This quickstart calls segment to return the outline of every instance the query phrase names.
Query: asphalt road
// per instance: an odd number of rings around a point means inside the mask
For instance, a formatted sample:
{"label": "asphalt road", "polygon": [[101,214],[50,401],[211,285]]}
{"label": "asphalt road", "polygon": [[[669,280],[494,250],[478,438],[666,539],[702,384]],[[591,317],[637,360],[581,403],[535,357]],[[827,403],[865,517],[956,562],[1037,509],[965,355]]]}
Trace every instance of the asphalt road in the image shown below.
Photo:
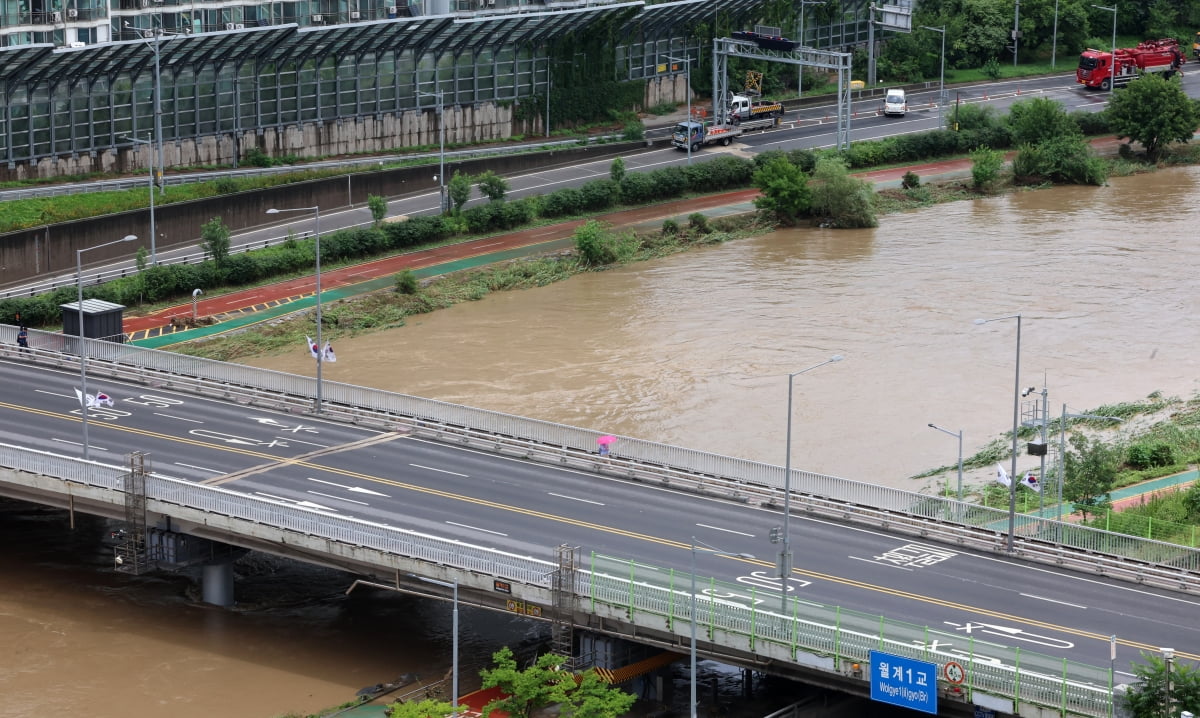
{"label": "asphalt road", "polygon": [[[132,450],[148,451],[153,472],[326,512],[454,538],[472,544],[549,559],[558,544],[579,545],[585,566],[596,556],[637,557],[639,578],[682,583],[690,569],[692,539],[730,554],[751,554],[753,559],[698,553],[698,572],[744,587],[730,598],[775,606],[782,584],[773,576],[776,548],[767,538],[770,528],[781,523],[779,512],[465,449],[416,438],[255,409],[214,400],[92,378],[88,387],[111,395],[116,407],[90,411],[91,458],[116,465]],[[796,567],[785,590],[801,600],[947,632],[934,638],[939,647],[987,654],[987,643],[1021,647],[1026,667],[1035,664],[1034,653],[1107,667],[1110,635],[1118,636],[1118,670],[1139,659],[1139,651],[1173,646],[1182,659],[1200,660],[1200,629],[1194,620],[1200,601],[1192,597],[1105,580],[870,530],[795,517],[791,525]],[[80,455],[78,374],[2,361],[7,381],[0,385],[0,441],[70,455]],[[600,569],[619,564],[599,557]]]}
{"label": "asphalt road", "polygon": [[[1075,84],[1072,58],[1066,58],[1062,66],[1070,71],[1054,76],[985,83],[947,89],[948,103],[974,103],[995,108],[997,116],[1003,116],[1014,102],[1034,97],[1047,97],[1062,102],[1067,111],[1103,111],[1110,93],[1089,90]],[[709,147],[691,155],[691,162],[703,162],[727,152],[750,154],[773,149],[824,148],[836,145],[836,106],[828,102],[788,112],[781,128],[747,133],[729,148]],[[936,82],[927,90],[909,90],[908,95],[910,111],[905,117],[880,117],[881,98],[852,99],[851,142],[933,130],[939,126],[938,110],[934,107],[938,93]],[[590,180],[609,176],[611,158],[506,177],[510,184],[509,199],[550,192],[560,188],[578,186]],[[259,243],[288,235],[288,231],[311,232],[316,228],[312,217],[306,213],[283,215],[289,221],[238,234],[232,238],[234,246]],[[687,153],[673,148],[658,148],[623,156],[627,171],[643,171],[688,163]],[[388,203],[389,217],[436,214],[440,202],[437,190],[395,198]],[[373,222],[368,208],[364,207],[324,212],[320,215],[322,232],[354,226],[367,226]],[[196,244],[158,252],[162,259],[200,253]],[[1185,72],[1183,86],[1190,96],[1200,97],[1200,78]],[[670,128],[650,129],[648,137],[666,137]],[[97,268],[133,267],[132,259]],[[62,277],[74,283],[74,272]],[[485,201],[476,197],[468,206]]]}

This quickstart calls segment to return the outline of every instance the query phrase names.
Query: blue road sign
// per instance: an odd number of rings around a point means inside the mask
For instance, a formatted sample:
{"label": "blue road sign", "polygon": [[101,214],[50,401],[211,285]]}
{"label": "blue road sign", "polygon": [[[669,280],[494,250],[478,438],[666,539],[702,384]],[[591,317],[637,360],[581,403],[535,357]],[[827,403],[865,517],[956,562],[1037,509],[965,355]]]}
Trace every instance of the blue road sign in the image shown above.
{"label": "blue road sign", "polygon": [[870,680],[872,700],[937,715],[937,664],[872,650],[870,654],[871,676]]}

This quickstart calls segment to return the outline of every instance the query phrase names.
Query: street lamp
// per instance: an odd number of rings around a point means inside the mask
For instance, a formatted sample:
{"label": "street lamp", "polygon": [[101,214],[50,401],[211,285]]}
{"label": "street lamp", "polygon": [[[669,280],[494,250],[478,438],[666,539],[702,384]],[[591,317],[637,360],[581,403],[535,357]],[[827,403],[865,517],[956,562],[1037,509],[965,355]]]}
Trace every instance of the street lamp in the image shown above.
{"label": "street lamp", "polygon": [[687,119],[686,123],[688,128],[687,147],[687,164],[691,165],[692,149],[692,130],[691,126],[692,118],[691,92],[690,79],[690,58],[682,59],[665,55],[663,56],[671,62],[676,62],[685,63],[685,75],[687,106]]}
{"label": "street lamp", "polygon": [[944,76],[945,60],[945,44],[946,28],[944,24],[941,28],[926,26],[919,26],[923,29],[941,33],[941,57],[939,87],[939,99],[938,103],[939,111],[939,127],[944,129],[943,112],[943,106],[945,102]]}
{"label": "street lamp", "polygon": [[1057,26],[1059,11],[1059,0],[1055,0],[1055,5],[1053,25],[1052,36],[1052,61],[1051,65],[1052,69],[1056,68],[1056,59],[1057,41],[1058,33]]}
{"label": "street lamp", "polygon": [[958,472],[957,495],[957,500],[961,502],[963,499],[963,432],[961,429],[957,432],[953,432],[929,422],[928,426],[948,435],[958,438]]}
{"label": "street lamp", "polygon": [[1013,45],[1013,66],[1017,67],[1019,36],[1020,36],[1019,27],[1019,18],[1020,0],[1015,0],[1015,8],[1014,25],[1012,33]]}
{"label": "street lamp", "polygon": [[[157,264],[156,257],[156,234],[155,221],[154,172],[153,147],[151,150],[151,159],[149,171],[149,195],[150,229],[150,257],[152,266]],[[152,145],[153,143],[149,140],[142,140],[126,134],[124,137],[135,143],[140,144]]]}
{"label": "street lamp", "polygon": [[1169,718],[1173,715],[1172,710],[1171,678],[1174,655],[1174,648],[1161,648],[1161,652],[1165,663],[1165,690],[1164,711],[1165,715]]}
{"label": "street lamp", "polygon": [[315,215],[315,281],[317,366],[317,392],[315,408],[317,414],[322,412],[323,394],[323,380],[322,374],[324,358],[324,346],[322,342],[322,311],[321,278],[320,218],[319,206],[280,209],[272,208],[266,210],[266,214],[276,214],[286,212],[303,212],[312,211]]}
{"label": "street lamp", "polygon": [[[701,543],[693,536],[691,540],[691,590],[690,681],[690,718],[697,718],[697,636],[696,632],[697,618],[697,587],[696,583],[697,561],[697,553],[703,553],[734,558],[753,560],[754,556],[747,553],[733,553],[720,550],[706,545],[704,549],[698,548],[697,544]],[[786,583],[783,587],[786,591]]]}
{"label": "street lamp", "polygon": [[439,163],[439,178],[440,198],[439,213],[444,214],[447,209],[447,200],[445,170],[445,124],[443,91],[439,89],[432,93],[419,91],[418,96],[436,97],[438,104],[438,109],[440,140]]}
{"label": "street lamp", "polygon": [[800,371],[788,374],[787,426],[784,489],[784,504],[783,527],[781,549],[778,556],[778,568],[781,581],[781,606],[786,613],[787,585],[792,569],[792,554],[790,546],[790,509],[791,487],[791,452],[793,401],[793,381],[795,377],[831,363],[839,362],[845,358],[841,355],[834,355],[829,359]]}
{"label": "street lamp", "polygon": [[127,235],[123,238],[98,245],[77,250],[77,299],[81,389],[82,393],[81,400],[82,431],[83,441],[83,460],[89,460],[88,415],[87,394],[87,357],[88,351],[85,345],[84,318],[82,283],[82,256],[84,252],[102,248],[119,243],[134,241],[138,238],[134,235]]}
{"label": "street lamp", "polygon": [[[154,43],[147,42],[143,36],[142,39],[154,52],[154,131],[157,144],[158,166],[158,181],[161,192],[166,190],[162,185],[162,175],[165,170],[162,137],[161,81],[160,60],[160,41],[162,36],[175,37],[178,33],[169,32],[160,27],[150,29],[154,36]],[[152,252],[152,261],[156,263],[154,251],[154,236],[151,240]],[[126,20],[123,27],[138,32]]]}
{"label": "street lamp", "polygon": [[[799,17],[797,39],[800,47],[804,47],[804,31],[805,9],[806,5],[824,5],[828,0],[799,0]],[[798,66],[798,77],[797,100],[801,97],[802,93],[803,71],[803,65]]]}
{"label": "street lamp", "polygon": [[458,599],[458,582],[447,582],[435,579],[409,574],[413,578],[423,582],[447,588],[453,589],[452,628],[452,705],[452,715],[457,714],[458,708],[459,678],[459,661],[458,657],[459,651],[459,622]]}
{"label": "street lamp", "polygon": [[1115,72],[1116,60],[1115,56],[1116,50],[1116,36],[1117,8],[1092,4],[1092,7],[1113,13],[1112,32],[1112,48],[1110,60],[1110,85],[1109,90],[1111,99],[1111,93],[1115,92]]}
{"label": "street lamp", "polygon": [[1016,488],[1017,481],[1018,433],[1020,390],[1020,356],[1021,314],[1007,316],[988,319],[976,319],[975,324],[980,325],[992,322],[1013,319],[1017,319],[1015,372],[1013,408],[1012,445],[1011,471],[1009,478],[1009,514],[1007,544],[1006,548],[1009,553],[1013,552],[1015,524]]}

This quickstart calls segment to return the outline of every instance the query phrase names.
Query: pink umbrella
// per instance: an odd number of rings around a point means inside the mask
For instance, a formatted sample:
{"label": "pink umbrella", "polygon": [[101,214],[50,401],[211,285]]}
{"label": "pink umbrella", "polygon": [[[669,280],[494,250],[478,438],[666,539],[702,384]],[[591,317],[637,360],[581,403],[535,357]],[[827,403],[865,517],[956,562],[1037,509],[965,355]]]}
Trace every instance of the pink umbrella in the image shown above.
{"label": "pink umbrella", "polygon": [[605,435],[597,438],[597,444],[602,446],[606,446],[615,442],[617,439],[616,437],[609,435]]}

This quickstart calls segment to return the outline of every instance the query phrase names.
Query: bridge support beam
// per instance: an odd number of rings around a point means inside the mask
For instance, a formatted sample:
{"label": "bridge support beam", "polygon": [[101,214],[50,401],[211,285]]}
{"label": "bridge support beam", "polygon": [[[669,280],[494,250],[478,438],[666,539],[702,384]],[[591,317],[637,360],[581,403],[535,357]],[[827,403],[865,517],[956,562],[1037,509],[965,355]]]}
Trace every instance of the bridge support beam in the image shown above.
{"label": "bridge support beam", "polygon": [[234,601],[234,582],[233,563],[232,559],[225,559],[203,565],[202,582],[202,600],[207,603],[219,606],[226,607],[233,605]]}

